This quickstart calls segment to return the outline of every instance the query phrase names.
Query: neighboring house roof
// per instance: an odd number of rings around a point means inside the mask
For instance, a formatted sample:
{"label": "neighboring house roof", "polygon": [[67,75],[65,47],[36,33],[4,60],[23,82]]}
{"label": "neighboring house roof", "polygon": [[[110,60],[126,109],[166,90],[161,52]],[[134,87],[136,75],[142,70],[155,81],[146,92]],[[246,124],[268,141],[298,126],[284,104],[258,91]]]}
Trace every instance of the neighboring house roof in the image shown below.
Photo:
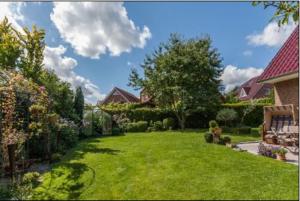
{"label": "neighboring house roof", "polygon": [[257,83],[257,81],[259,78],[259,76],[252,78],[240,86],[237,90],[237,94],[239,99],[242,100],[246,100],[262,98],[267,96],[270,91],[272,87],[272,85],[271,84],[267,84]]}
{"label": "neighboring house roof", "polygon": [[271,82],[270,80],[281,77],[286,76],[293,74],[297,74],[296,75],[295,79],[298,75],[299,63],[299,25],[298,25],[293,32],[268,65],[267,67],[261,75],[258,81],[261,82],[269,81],[271,84],[272,80]]}
{"label": "neighboring house roof", "polygon": [[138,98],[132,94],[124,90],[117,87],[114,87],[112,90],[105,98],[100,104],[106,104],[114,102],[115,103],[136,103],[140,101],[139,98]]}

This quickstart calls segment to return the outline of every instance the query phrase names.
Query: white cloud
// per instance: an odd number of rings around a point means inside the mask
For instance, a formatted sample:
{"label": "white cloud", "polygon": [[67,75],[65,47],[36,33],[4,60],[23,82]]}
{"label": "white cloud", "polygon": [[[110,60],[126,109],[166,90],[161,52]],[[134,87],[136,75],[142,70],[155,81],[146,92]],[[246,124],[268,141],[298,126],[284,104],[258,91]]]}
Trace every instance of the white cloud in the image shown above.
{"label": "white cloud", "polygon": [[248,35],[246,38],[247,39],[249,44],[256,46],[260,46],[265,45],[271,47],[277,47],[282,45],[286,40],[295,28],[296,24],[291,21],[293,20],[290,20],[289,24],[278,27],[278,26],[277,22],[272,22],[267,25],[262,32],[255,34]]}
{"label": "white cloud", "polygon": [[223,74],[221,76],[222,83],[225,85],[225,92],[227,92],[231,90],[236,86],[238,86],[247,81],[251,78],[258,76],[263,72],[263,69],[261,68],[247,67],[249,68],[239,68],[235,66],[231,65],[227,65],[224,70]]}
{"label": "white cloud", "polygon": [[72,46],[77,54],[94,59],[100,58],[100,55],[110,52],[111,55],[116,56],[120,55],[123,52],[130,52],[133,47],[142,48],[145,46],[146,42],[151,36],[150,29],[146,26],[141,29],[135,25],[133,21],[128,18],[127,12],[122,2],[55,2],[54,5],[53,11],[50,16],[53,22],[57,28],[62,38]]}
{"label": "white cloud", "polygon": [[252,56],[253,52],[250,50],[245,50],[243,53],[244,56]]}
{"label": "white cloud", "polygon": [[1,22],[3,20],[5,16],[7,17],[9,22],[13,25],[13,27],[19,31],[22,31],[22,26],[19,24],[22,23],[24,20],[24,16],[21,11],[22,9],[25,5],[25,3],[21,2],[0,2],[0,18]]}
{"label": "white cloud", "polygon": [[73,71],[74,69],[77,65],[77,61],[74,59],[69,57],[63,56],[66,51],[65,47],[61,45],[57,46],[59,47],[48,47],[47,45],[44,51],[44,63],[46,68],[53,70],[58,76],[60,78],[64,81],[66,81],[70,83],[74,89],[79,86],[81,86],[83,90],[84,95],[87,102],[92,103],[96,103],[98,99],[99,100],[103,99],[106,95],[99,93],[99,88],[90,81],[90,80],[78,75]]}

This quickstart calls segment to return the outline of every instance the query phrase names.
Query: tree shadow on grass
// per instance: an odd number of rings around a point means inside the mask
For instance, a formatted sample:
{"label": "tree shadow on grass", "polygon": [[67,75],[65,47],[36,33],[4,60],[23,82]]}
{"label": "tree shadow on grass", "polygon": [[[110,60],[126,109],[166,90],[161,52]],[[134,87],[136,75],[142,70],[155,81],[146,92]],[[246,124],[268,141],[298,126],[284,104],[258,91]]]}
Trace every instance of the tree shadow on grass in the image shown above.
{"label": "tree shadow on grass", "polygon": [[71,156],[71,158],[72,160],[81,159],[85,156],[84,155],[89,153],[96,154],[103,154],[116,155],[121,152],[120,150],[109,148],[104,148],[98,147],[99,145],[91,143],[87,144],[84,144],[86,145],[82,146],[78,149],[74,150]]}
{"label": "tree shadow on grass", "polygon": [[[50,180],[49,185],[42,187],[43,191],[38,192],[37,198],[50,199],[56,199],[60,198],[67,199],[78,199],[81,194],[94,183],[95,178],[96,174],[94,170],[90,167],[82,163],[76,163],[61,163],[56,165],[53,169],[50,174]],[[84,181],[80,181],[81,176],[88,171],[91,173],[91,176],[85,176]]]}
{"label": "tree shadow on grass", "polygon": [[[41,189],[34,195],[34,198],[41,199],[78,199],[83,192],[92,185],[95,179],[96,173],[93,168],[89,167],[86,163],[80,162],[74,162],[77,160],[83,159],[85,154],[103,154],[116,155],[121,151],[116,149],[99,147],[100,139],[93,139],[81,144],[72,150],[64,157],[63,161],[53,165],[52,170],[46,178],[51,180],[40,186]],[[81,176],[84,174],[84,177]]]}
{"label": "tree shadow on grass", "polygon": [[83,139],[82,139],[80,143],[100,143],[101,141],[101,139],[106,138],[112,138],[123,137],[125,136],[125,132],[124,134],[114,135],[103,135],[90,137]]}

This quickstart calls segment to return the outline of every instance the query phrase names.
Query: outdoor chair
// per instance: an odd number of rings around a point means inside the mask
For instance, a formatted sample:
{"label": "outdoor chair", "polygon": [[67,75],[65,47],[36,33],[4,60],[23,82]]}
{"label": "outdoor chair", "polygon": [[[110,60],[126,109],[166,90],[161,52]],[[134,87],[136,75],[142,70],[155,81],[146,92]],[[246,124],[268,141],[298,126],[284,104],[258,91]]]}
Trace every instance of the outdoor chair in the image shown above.
{"label": "outdoor chair", "polygon": [[276,137],[276,139],[277,143],[285,147],[294,153],[298,153],[299,145],[299,128],[298,126],[290,125],[286,125],[282,124],[285,125],[280,129],[276,131],[275,129],[272,129],[272,131]]}
{"label": "outdoor chair", "polygon": [[292,116],[282,115],[280,116],[272,116],[271,122],[270,129],[266,131],[266,134],[264,138],[267,143],[271,144],[275,144],[283,142],[284,139],[290,135],[290,127],[292,124]]}

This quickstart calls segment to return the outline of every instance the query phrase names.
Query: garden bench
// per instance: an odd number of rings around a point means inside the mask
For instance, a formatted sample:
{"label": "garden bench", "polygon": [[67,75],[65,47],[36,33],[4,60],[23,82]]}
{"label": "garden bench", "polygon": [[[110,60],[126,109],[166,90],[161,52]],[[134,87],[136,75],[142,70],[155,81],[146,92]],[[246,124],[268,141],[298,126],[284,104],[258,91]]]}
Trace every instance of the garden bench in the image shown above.
{"label": "garden bench", "polygon": [[279,144],[287,148],[292,152],[294,153],[298,153],[299,141],[299,126],[297,125],[293,125],[292,117],[290,116],[283,115],[279,116],[272,116],[270,130],[266,131],[265,140],[267,143],[274,144]]}
{"label": "garden bench", "polygon": [[279,139],[282,137],[280,136],[288,135],[289,128],[291,127],[293,121],[291,115],[275,115],[277,116],[272,116],[271,122],[270,129],[266,131],[266,136],[265,134],[264,138],[267,143],[273,144],[277,144]]}

